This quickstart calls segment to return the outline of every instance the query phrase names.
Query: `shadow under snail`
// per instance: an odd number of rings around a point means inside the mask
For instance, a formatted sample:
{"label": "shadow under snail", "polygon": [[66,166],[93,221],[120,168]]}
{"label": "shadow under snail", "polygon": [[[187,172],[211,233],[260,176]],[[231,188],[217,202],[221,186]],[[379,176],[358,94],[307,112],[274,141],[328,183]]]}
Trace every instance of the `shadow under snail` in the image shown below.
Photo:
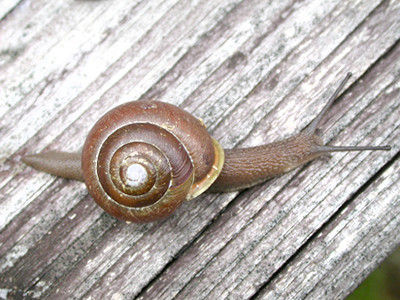
{"label": "shadow under snail", "polygon": [[209,134],[201,121],[179,108],[170,104],[156,101],[140,101],[130,102],[119,106],[106,113],[92,128],[84,144],[82,152],[77,153],[55,152],[40,153],[23,157],[23,162],[39,170],[59,176],[84,181],[92,197],[108,213],[118,218],[136,223],[151,222],[168,217],[186,200],[193,199],[207,190],[213,192],[232,191],[247,188],[289,171],[327,153],[339,151],[390,150],[390,146],[353,147],[325,146],[316,132],[318,124],[352,74],[348,73],[326,105],[309,126],[299,133],[284,140],[250,148],[224,150]]}

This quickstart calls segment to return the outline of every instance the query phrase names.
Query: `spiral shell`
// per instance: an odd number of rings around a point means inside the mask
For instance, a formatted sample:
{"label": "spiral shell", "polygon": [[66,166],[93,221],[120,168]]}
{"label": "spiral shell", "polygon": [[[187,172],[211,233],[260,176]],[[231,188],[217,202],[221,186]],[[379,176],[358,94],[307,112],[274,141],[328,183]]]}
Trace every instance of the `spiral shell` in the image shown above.
{"label": "spiral shell", "polygon": [[102,117],[91,130],[84,145],[82,153],[82,167],[84,180],[90,193],[94,199],[102,208],[115,217],[138,223],[155,221],[167,217],[180,206],[183,201],[194,198],[206,190],[215,180],[221,171],[224,160],[224,152],[220,145],[213,139],[209,135],[201,122],[186,112],[170,104],[153,101],[137,101],[124,104],[115,108]]}

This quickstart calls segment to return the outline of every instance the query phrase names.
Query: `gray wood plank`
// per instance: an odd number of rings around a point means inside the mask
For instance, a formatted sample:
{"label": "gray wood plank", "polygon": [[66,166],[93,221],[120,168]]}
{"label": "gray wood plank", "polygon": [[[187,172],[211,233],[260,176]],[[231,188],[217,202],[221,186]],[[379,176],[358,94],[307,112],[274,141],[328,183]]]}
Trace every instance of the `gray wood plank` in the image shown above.
{"label": "gray wood plank", "polygon": [[395,248],[399,246],[399,230],[400,222],[398,204],[400,198],[398,194],[399,188],[399,164],[397,160],[380,174],[379,179],[373,182],[338,213],[325,228],[318,233],[309,245],[302,250],[280,273],[271,283],[265,286],[258,296],[259,299],[275,299],[302,298],[319,299],[327,297],[337,299],[346,297],[349,290],[355,289],[376,266],[380,262]]}
{"label": "gray wood plank", "polygon": [[[396,1],[289,1],[234,0],[212,1],[64,1],[6,1],[0,9],[0,140],[0,287],[9,297],[41,299],[133,299],[247,299],[255,296],[261,299],[344,298],[400,243],[398,210],[399,106],[400,4]],[[340,145],[391,144],[391,152],[340,153],[327,160],[319,160],[266,183],[238,193],[202,196],[183,205],[172,217],[156,223],[143,225],[129,224],[110,217],[94,204],[82,183],[58,178],[32,170],[20,162],[21,155],[50,149],[79,150],[89,129],[99,117],[111,108],[126,101],[149,98],[163,100],[180,106],[202,118],[212,134],[226,147],[241,147],[260,144],[285,137],[305,127],[319,111],[348,70],[355,74],[322,124],[324,141]]]}

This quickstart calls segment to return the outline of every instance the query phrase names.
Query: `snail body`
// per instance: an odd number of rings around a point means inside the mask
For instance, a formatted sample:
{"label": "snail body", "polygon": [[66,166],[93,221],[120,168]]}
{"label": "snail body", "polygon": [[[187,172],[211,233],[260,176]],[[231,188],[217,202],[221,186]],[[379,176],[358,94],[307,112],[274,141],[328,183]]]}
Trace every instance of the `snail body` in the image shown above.
{"label": "snail body", "polygon": [[35,154],[22,157],[25,163],[39,170],[60,176],[84,181],[94,200],[108,213],[118,218],[137,223],[150,222],[162,219],[170,215],[186,200],[192,199],[206,191],[219,192],[231,191],[247,188],[279,175],[329,152],[340,151],[389,150],[389,146],[377,147],[345,147],[325,146],[315,132],[319,122],[349,78],[349,73],[321,112],[305,130],[285,140],[250,148],[224,150],[208,133],[202,122],[183,110],[170,104],[156,101],[137,101],[124,104],[113,109],[102,117],[91,130],[85,142],[81,153],[51,152]]}

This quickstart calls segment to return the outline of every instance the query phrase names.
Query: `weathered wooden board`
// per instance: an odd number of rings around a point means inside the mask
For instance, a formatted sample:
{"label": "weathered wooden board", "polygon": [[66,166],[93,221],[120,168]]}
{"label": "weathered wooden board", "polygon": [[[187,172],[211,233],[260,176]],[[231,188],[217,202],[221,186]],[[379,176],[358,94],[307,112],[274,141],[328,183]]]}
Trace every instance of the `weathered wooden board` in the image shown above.
{"label": "weathered wooden board", "polygon": [[[0,298],[17,299],[257,299],[344,298],[400,243],[399,166],[400,124],[400,1],[296,1],[226,0],[215,1],[151,0],[121,1],[3,0],[0,6]],[[324,141],[340,145],[391,144],[391,152],[337,153],[328,160],[318,160],[266,183],[238,193],[202,196],[183,205],[172,217],[156,223],[143,225],[129,224],[112,218],[95,205],[82,183],[54,177],[28,168],[19,161],[22,155],[51,149],[79,151],[89,129],[99,117],[111,108],[126,101],[150,98],[174,103],[203,119],[209,130],[225,147],[246,147],[284,138],[306,126],[318,112],[348,70],[355,74],[322,124]]]}

